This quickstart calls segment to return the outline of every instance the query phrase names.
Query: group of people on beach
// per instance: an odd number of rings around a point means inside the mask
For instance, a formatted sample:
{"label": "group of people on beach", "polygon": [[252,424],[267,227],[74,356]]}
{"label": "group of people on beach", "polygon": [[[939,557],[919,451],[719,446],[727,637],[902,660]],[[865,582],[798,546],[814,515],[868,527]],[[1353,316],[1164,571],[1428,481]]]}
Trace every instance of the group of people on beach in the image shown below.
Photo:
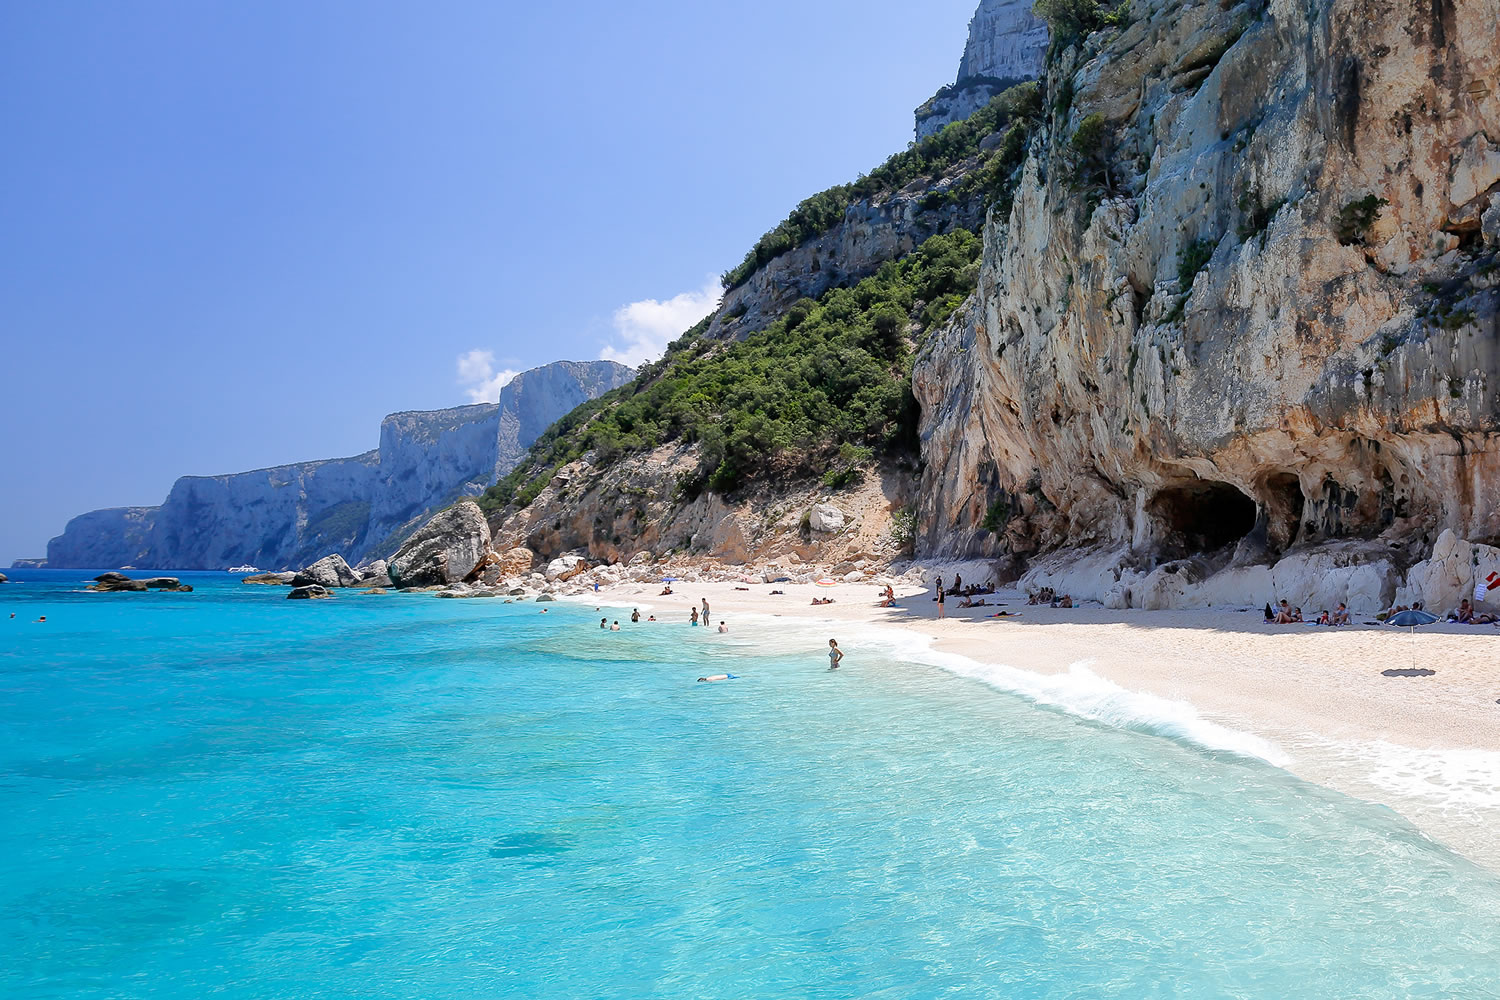
{"label": "group of people on beach", "polygon": [[1468,598],[1463,598],[1457,610],[1450,613],[1447,620],[1454,623],[1479,625],[1500,623],[1500,617],[1492,613],[1477,610]]}
{"label": "group of people on beach", "polygon": [[1265,605],[1264,612],[1265,621],[1269,624],[1310,624],[1336,626],[1351,624],[1350,615],[1345,604],[1340,602],[1334,611],[1322,610],[1316,619],[1311,622],[1305,621],[1301,607],[1292,607],[1286,599],[1281,599],[1274,607],[1269,603]]}
{"label": "group of people on beach", "polygon": [[1035,592],[1028,594],[1028,605],[1047,606],[1055,608],[1074,608],[1074,600],[1070,594],[1058,595],[1052,587],[1044,587]]}

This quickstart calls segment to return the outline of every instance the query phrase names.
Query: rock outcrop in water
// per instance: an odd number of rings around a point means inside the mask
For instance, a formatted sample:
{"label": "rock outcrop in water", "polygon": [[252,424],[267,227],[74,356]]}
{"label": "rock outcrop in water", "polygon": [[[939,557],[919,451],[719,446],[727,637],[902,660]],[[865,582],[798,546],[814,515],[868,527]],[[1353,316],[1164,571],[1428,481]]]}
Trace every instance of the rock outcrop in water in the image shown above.
{"label": "rock outcrop in water", "polygon": [[551,423],[581,403],[630,380],[633,370],[611,362],[557,362],[519,375],[501,391],[500,403],[391,414],[382,421],[379,449],[351,458],[301,463],[229,475],[179,478],[162,506],[121,508],[89,512],[71,520],[63,534],[49,542],[47,565],[61,568],[141,565],[215,570],[242,563],[291,569],[333,552],[352,562],[386,554],[431,511],[460,497],[476,495],[514,464],[521,449]]}
{"label": "rock outcrop in water", "polygon": [[354,571],[341,556],[334,554],[320,559],[296,574],[291,581],[292,587],[298,587],[316,584],[327,588],[354,587],[362,583],[361,576]]}
{"label": "rock outcrop in water", "polygon": [[1368,608],[1389,601],[1445,529],[1458,540],[1500,541],[1500,333],[1496,324],[1500,203],[1500,0],[1455,2],[1199,4],[1152,0],[1124,30],[1099,31],[1058,53],[1045,78],[1051,111],[1008,213],[990,218],[979,288],[964,314],[929,344],[915,371],[925,461],[918,551],[932,556],[993,555],[1040,582],[1126,607],[1258,602],[1289,592]]}
{"label": "rock outcrop in water", "polygon": [[109,572],[96,577],[87,590],[98,592],[145,592],[151,590],[188,593],[193,591],[193,587],[182,583],[178,577],[157,577],[141,579],[134,579],[116,572]]}

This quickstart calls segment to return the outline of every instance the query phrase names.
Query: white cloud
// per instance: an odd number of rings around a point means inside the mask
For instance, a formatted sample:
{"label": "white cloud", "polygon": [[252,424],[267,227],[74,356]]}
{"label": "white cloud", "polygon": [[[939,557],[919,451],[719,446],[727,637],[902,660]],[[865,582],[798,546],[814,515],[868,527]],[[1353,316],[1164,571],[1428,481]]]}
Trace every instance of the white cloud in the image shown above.
{"label": "white cloud", "polygon": [[457,358],[458,383],[467,393],[472,403],[495,402],[499,399],[500,390],[519,373],[514,370],[507,369],[496,371],[494,355],[491,351],[475,349]]}
{"label": "white cloud", "polygon": [[701,289],[682,293],[665,301],[649,299],[631,303],[616,310],[612,321],[617,334],[616,342],[603,348],[599,358],[634,366],[661,355],[669,343],[713,311],[718,305],[722,292],[718,278],[709,278]]}

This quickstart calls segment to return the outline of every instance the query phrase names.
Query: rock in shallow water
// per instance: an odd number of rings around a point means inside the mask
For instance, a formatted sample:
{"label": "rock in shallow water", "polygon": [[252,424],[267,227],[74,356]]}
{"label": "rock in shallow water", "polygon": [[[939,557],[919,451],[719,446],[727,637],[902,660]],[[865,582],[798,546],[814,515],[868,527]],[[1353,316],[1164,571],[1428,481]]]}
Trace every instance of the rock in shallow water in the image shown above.
{"label": "rock in shallow water", "polygon": [[117,572],[108,572],[95,578],[94,583],[86,589],[97,592],[144,592],[150,590],[156,590],[174,592],[192,592],[193,588],[189,585],[183,585],[178,578],[168,577],[159,577],[144,579],[134,579]]}
{"label": "rock in shallow water", "polygon": [[239,581],[243,584],[268,585],[288,585],[292,583],[296,574],[288,572],[269,572],[246,577]]}
{"label": "rock in shallow water", "polygon": [[319,560],[297,573],[291,583],[295,587],[318,585],[328,588],[359,586],[360,578],[339,554],[331,554]]}
{"label": "rock in shallow water", "polygon": [[327,599],[333,596],[327,588],[316,584],[296,587],[288,593],[287,599]]}

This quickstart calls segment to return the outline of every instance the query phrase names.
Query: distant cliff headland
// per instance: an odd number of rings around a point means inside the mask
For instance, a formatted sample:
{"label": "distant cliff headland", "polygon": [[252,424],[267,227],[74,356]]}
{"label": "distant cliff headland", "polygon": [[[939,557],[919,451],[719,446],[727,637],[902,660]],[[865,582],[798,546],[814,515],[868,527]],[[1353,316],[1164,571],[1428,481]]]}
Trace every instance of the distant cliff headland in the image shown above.
{"label": "distant cliff headland", "polygon": [[462,497],[479,494],[523,457],[528,446],[554,421],[580,404],[631,380],[634,371],[611,361],[552,363],[521,374],[503,388],[498,403],[389,414],[381,423],[379,448],[354,457],[307,462],[220,476],[187,476],[178,480],[161,506],[106,509],[79,515],[49,544],[46,565],[53,568],[169,567],[179,569],[221,569],[244,563],[267,569],[299,568],[334,552],[351,563],[386,556],[434,510]]}

